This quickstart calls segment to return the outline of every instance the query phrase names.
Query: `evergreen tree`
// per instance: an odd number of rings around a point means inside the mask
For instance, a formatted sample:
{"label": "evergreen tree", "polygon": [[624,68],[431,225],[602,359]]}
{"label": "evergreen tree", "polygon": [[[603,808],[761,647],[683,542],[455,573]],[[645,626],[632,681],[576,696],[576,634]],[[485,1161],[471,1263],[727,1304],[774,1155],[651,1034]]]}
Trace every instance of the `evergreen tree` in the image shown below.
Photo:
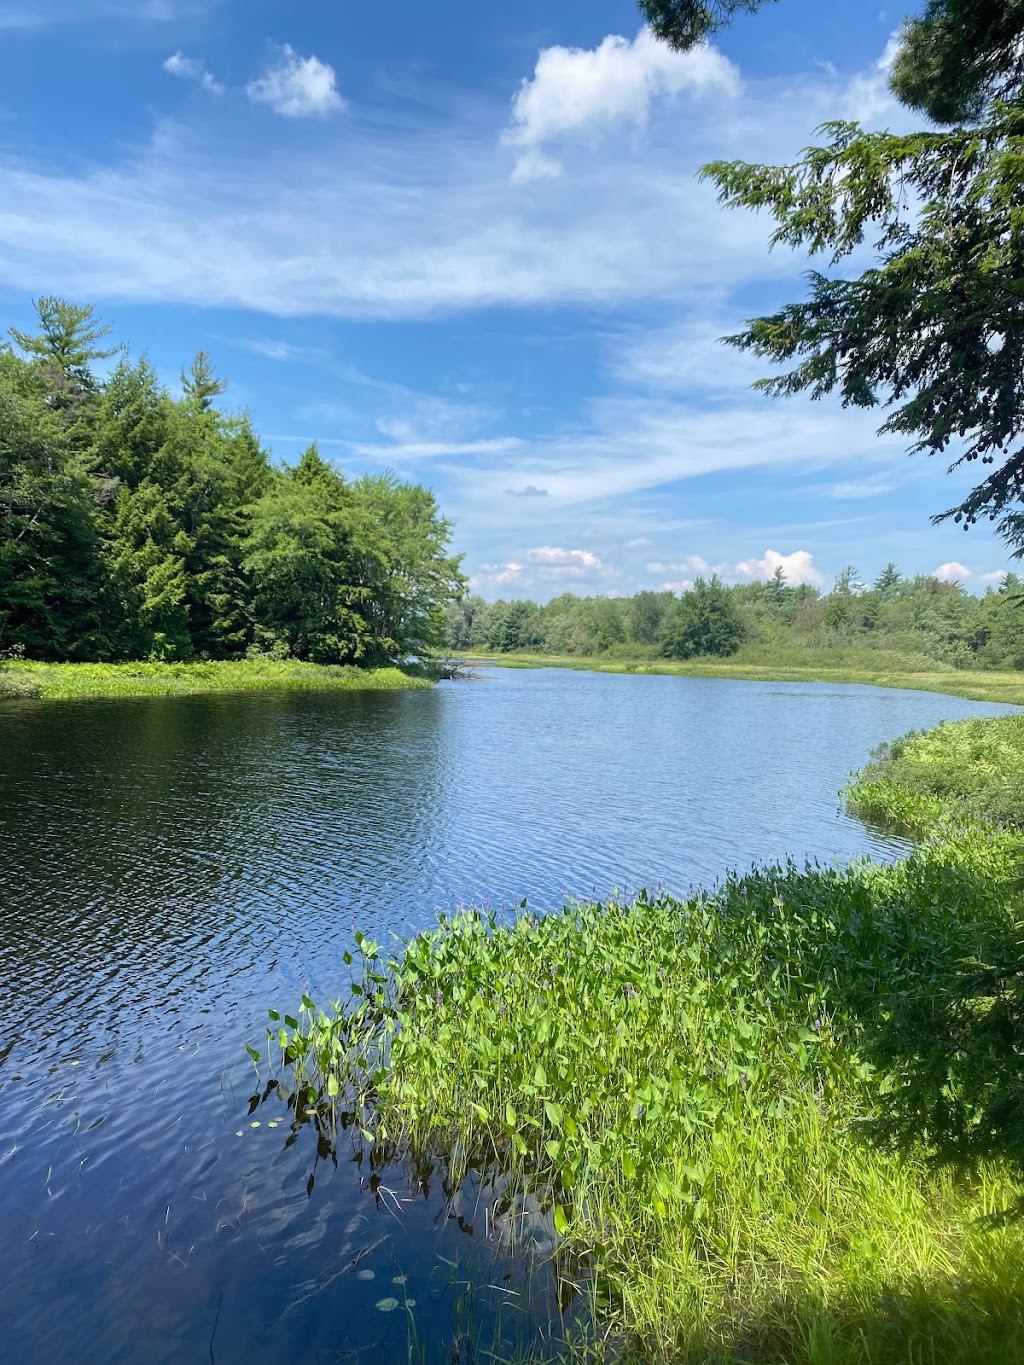
{"label": "evergreen tree", "polygon": [[709,581],[698,576],[692,589],[681,597],[667,620],[662,637],[662,651],[668,658],[685,659],[702,655],[726,657],[738,651],[745,634],[743,623],[732,597],[716,574]]}

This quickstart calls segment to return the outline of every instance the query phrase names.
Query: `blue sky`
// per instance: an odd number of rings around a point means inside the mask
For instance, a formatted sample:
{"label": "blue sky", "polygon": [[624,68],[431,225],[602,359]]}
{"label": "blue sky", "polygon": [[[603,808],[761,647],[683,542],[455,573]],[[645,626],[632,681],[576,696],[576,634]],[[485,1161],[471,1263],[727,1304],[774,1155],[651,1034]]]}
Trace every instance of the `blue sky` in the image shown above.
{"label": "blue sky", "polygon": [[630,0],[590,0],[304,5],[258,0],[0,0],[0,306],[4,325],[28,325],[33,296],[51,292],[93,305],[171,384],[198,347],[207,350],[277,457],[293,460],[312,439],[346,473],[388,468],[434,488],[475,587],[489,597],[680,587],[714,568],[732,582],[769,575],[780,561],[791,579],[825,585],[848,562],[869,579],[891,558],[907,574],[939,570],[980,591],[1008,564],[1004,546],[987,528],[932,527],[928,516],[958,501],[973,479],[874,435],[879,416],[797,398],[781,404],[749,392],[759,364],[717,343],[747,316],[800,295],[804,258],[767,249],[768,221],[719,208],[694,173],[708,159],[790,160],[825,118],[855,117],[872,126],[910,126],[885,89],[885,53],[903,10],[787,0],[735,25],[709,50],[673,55],[650,38]]}

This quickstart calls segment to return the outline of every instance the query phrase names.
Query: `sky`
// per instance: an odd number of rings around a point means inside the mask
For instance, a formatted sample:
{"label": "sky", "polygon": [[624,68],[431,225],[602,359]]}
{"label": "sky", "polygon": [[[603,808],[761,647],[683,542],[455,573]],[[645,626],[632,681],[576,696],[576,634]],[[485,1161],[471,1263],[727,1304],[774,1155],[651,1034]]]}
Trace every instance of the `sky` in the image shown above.
{"label": "sky", "polygon": [[744,583],[784,568],[789,580],[825,588],[848,563],[868,582],[891,560],[906,574],[937,572],[980,592],[1008,567],[1006,548],[988,527],[932,526],[930,516],[958,502],[974,479],[876,434],[880,412],[845,411],[833,400],[771,400],[749,388],[765,367],[719,342],[749,317],[803,296],[806,257],[768,246],[769,219],[720,207],[696,172],[708,160],[791,161],[825,119],[855,118],[874,128],[914,126],[887,92],[885,68],[903,12],[865,1],[780,0],[691,54],[672,53],[644,30],[632,0],[518,0],[513,6],[454,0],[322,5],[271,0],[0,0],[0,326],[31,326],[33,298],[54,293],[95,308],[137,355],[144,350],[170,388],[198,348],[207,351],[276,459],[293,462],[312,441],[346,475],[386,470],[433,488],[474,589],[491,598],[685,589],[699,573]]}

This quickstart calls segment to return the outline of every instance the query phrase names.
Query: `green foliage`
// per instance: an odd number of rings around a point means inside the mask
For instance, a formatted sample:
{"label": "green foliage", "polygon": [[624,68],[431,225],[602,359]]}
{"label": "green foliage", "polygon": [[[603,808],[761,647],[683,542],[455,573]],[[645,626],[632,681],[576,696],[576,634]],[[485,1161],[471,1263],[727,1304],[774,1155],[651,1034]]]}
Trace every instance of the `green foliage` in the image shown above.
{"label": "green foliage", "polygon": [[901,34],[901,42],[889,76],[892,90],[905,104],[926,114],[933,122],[948,124],[978,120],[991,97],[1009,97],[1019,89],[1024,72],[1024,50],[1020,44],[1024,26],[1024,3],[1020,0],[930,0],[923,15],[905,22]]}
{"label": "green foliage", "polygon": [[735,654],[743,640],[744,630],[742,619],[732,597],[716,575],[707,581],[698,576],[692,590],[681,597],[666,620],[661,637],[662,652],[669,658],[687,659],[696,656],[725,657]]}
{"label": "green foliage", "polygon": [[431,685],[430,678],[391,667],[376,669],[334,666],[320,666],[295,660],[258,657],[242,660],[191,662],[70,663],[0,662],[0,699],[40,697],[48,699],[171,695],[262,690],[325,690],[330,689],[389,690],[423,689]]}
{"label": "green foliage", "polygon": [[[1020,42],[1024,27],[1024,3],[1020,0],[929,0],[923,14],[904,21],[899,47],[890,74],[890,88],[905,104],[926,114],[935,123],[971,122],[979,118],[987,102],[995,96],[1007,97],[1019,89],[1024,71],[1024,51]],[[686,50],[704,41],[729,24],[736,13],[754,13],[770,0],[639,0],[639,7],[656,33],[674,47]]]}
{"label": "green foliage", "polygon": [[703,42],[730,23],[735,13],[754,13],[770,0],[638,0],[639,7],[653,30],[662,39],[678,49],[686,50]]}
{"label": "green foliage", "polygon": [[[1024,592],[1017,577],[1008,573],[1002,586],[975,597],[959,583],[944,582],[927,575],[907,578],[890,562],[870,587],[859,581],[852,567],[840,575],[832,591],[824,595],[808,585],[790,586],[780,571],[769,581],[718,587],[712,597],[730,624],[725,640],[734,638],[733,626],[738,619],[742,644],[729,657],[751,666],[814,670],[820,676],[851,670],[859,674],[935,673],[943,670],[1024,669]],[[670,632],[700,617],[695,610],[701,590],[688,594],[643,591],[626,598],[581,598],[567,592],[543,606],[527,601],[489,603],[472,593],[450,607],[444,645],[452,652],[529,653],[544,657],[640,663],[663,656]],[[675,646],[675,636],[669,644],[674,658],[727,657],[710,653],[711,638],[692,628]]]}
{"label": "green foliage", "polygon": [[[948,914],[946,895],[933,888],[929,897],[934,909],[929,916],[916,900],[912,951],[905,950],[904,964],[911,977],[892,992],[883,1027],[875,1026],[871,1040],[878,1062],[893,1073],[892,1098],[872,1126],[885,1141],[904,1147],[925,1133],[939,1159],[969,1167],[997,1155],[1024,1167],[1024,716],[944,724],[932,732],[912,733],[881,747],[873,763],[850,784],[850,807],[873,819],[931,840],[933,847],[963,850],[974,844],[992,849],[987,873],[1001,914],[976,920],[957,905],[953,924],[932,924],[936,912]],[[944,972],[921,963],[922,955],[945,954]]]}
{"label": "green foliage", "polygon": [[[988,1166],[958,1186],[927,1164],[934,1127],[903,1143],[881,1127],[918,1057],[918,1035],[906,1035],[900,1000],[949,990],[963,960],[1014,929],[1019,916],[1017,835],[976,831],[920,849],[897,867],[766,868],[681,903],[665,896],[567,906],[540,919],[523,911],[510,922],[474,911],[448,920],[389,954],[358,934],[349,997],[331,1012],[306,999],[294,1018],[273,1013],[267,1042],[281,1060],[267,1094],[288,1094],[295,1131],[311,1123],[329,1151],[347,1135],[379,1175],[393,1161],[439,1172],[453,1191],[469,1167],[504,1171],[503,1189],[528,1190],[567,1242],[588,1251],[600,1311],[644,1359],[813,1359],[799,1345],[810,1318],[870,1320],[899,1346],[892,1359],[916,1359],[932,1328],[895,1312],[892,1296],[946,1294],[954,1276],[981,1293],[989,1260],[1024,1250],[1020,1226],[994,1234],[971,1226],[978,1215],[1012,1205],[1019,1193],[1004,1167]],[[995,1341],[1020,1341],[1024,1320],[1007,1295]]]}
{"label": "green foliage", "polygon": [[0,346],[0,649],[39,659],[237,660],[255,647],[318,662],[378,666],[429,655],[442,641],[447,604],[463,590],[458,558],[446,553],[451,531],[429,491],[384,476],[351,483],[310,450],[295,469],[272,466],[248,419],[223,413],[214,404],[226,386],[201,350],[182,377],[183,396],[176,400],[160,385],[149,362],[123,356],[104,383],[91,370],[95,361],[115,354],[98,346],[109,331],[91,311],[55,298],[38,300],[39,335],[11,332],[25,357]]}
{"label": "green foliage", "polygon": [[[954,453],[953,465],[978,460],[997,467],[948,514],[971,525],[981,515],[997,516],[1024,491],[1024,448],[1019,445],[1024,397],[1024,353],[1021,196],[1024,191],[1024,106],[995,105],[978,128],[908,134],[866,133],[853,123],[825,124],[826,144],[807,149],[794,166],[775,167],[719,162],[704,167],[726,205],[768,210],[778,223],[771,242],[830,254],[833,267],[873,236],[878,262],[854,280],[812,271],[809,300],[753,320],[730,343],[776,362],[799,362],[786,373],[758,382],[764,392],[783,396],[806,390],[814,397],[838,390],[844,405],[893,407],[880,430],[909,436],[914,451]],[[919,210],[908,213],[907,199],[920,199]]]}

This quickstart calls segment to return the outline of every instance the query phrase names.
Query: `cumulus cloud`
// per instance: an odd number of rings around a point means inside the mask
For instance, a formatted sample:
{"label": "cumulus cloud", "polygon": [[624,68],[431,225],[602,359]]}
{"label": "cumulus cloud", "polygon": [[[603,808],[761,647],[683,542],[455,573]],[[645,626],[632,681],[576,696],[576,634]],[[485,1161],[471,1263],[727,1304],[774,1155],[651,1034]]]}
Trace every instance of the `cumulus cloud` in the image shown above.
{"label": "cumulus cloud", "polygon": [[226,88],[217,81],[201,59],[186,57],[180,50],[164,61],[163,70],[173,76],[197,83],[201,88],[214,95],[222,95]]}
{"label": "cumulus cloud", "polygon": [[749,559],[736,564],[736,570],[739,575],[753,579],[771,580],[778,568],[782,568],[787,583],[792,586],[804,584],[819,588],[824,587],[825,577],[814,565],[812,556],[807,550],[797,550],[788,555],[783,555],[769,548],[762,559]]}
{"label": "cumulus cloud", "polygon": [[601,568],[601,561],[598,556],[585,549],[568,549],[560,547],[541,546],[528,549],[526,558],[532,563],[553,566],[593,569]]}
{"label": "cumulus cloud", "polygon": [[953,560],[939,565],[933,572],[932,576],[944,582],[955,582],[974,577],[972,570],[957,561]]}
{"label": "cumulus cloud", "polygon": [[516,582],[522,575],[524,566],[513,561],[502,563],[482,563],[478,573],[470,577],[469,586],[472,590],[477,591],[488,587],[505,585]]}
{"label": "cumulus cloud", "polygon": [[511,125],[501,137],[504,144],[521,151],[513,175],[518,180],[549,178],[559,175],[562,166],[542,150],[546,143],[568,136],[596,132],[610,125],[626,122],[642,125],[646,120],[653,100],[663,96],[673,97],[685,90],[697,96],[714,90],[735,96],[741,88],[737,69],[718,51],[706,46],[683,53],[672,50],[644,27],[633,41],[609,34],[595,50],[557,46],[540,50],[533,77],[524,80],[513,101]]}
{"label": "cumulus cloud", "polygon": [[525,498],[545,497],[549,496],[549,490],[532,484],[528,484],[520,489],[516,489],[510,488],[506,490],[507,494],[514,497]]}
{"label": "cumulus cloud", "polygon": [[336,73],[334,68],[314,56],[303,58],[288,44],[280,50],[278,63],[267,70],[263,76],[250,82],[245,88],[251,101],[269,105],[275,113],[290,118],[325,117],[342,111],[348,106],[336,88]]}

